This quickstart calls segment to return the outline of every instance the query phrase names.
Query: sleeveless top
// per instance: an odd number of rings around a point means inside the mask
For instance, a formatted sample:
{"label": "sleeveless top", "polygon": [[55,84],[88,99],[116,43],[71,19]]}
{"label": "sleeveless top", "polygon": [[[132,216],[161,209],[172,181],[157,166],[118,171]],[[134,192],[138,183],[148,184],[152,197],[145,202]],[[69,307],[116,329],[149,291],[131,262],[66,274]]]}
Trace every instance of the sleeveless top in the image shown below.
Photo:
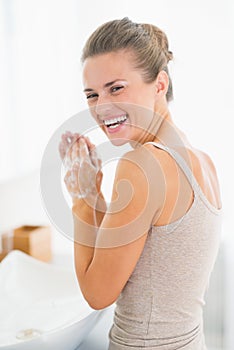
{"label": "sleeveless top", "polygon": [[116,302],[113,324],[109,331],[109,345],[108,350],[135,349],[160,350],[206,350],[203,328],[203,317],[204,295],[208,287],[210,275],[213,268],[219,247],[221,228],[221,215],[222,209],[217,209],[207,199],[188,165],[179,153],[161,144],[153,142],[147,142],[166,151],[174,158],[185,174],[192,187],[194,194],[193,202],[189,210],[179,219],[167,225],[159,226],[151,226],[141,255],[134,270],[123,289]]}

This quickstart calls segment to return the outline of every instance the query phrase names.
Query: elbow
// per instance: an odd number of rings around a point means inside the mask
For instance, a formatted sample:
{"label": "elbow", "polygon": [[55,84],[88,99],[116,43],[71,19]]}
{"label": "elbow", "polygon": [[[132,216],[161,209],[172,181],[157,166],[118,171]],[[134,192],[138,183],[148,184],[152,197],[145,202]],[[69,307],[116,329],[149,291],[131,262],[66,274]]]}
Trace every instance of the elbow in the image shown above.
{"label": "elbow", "polygon": [[87,274],[84,279],[78,278],[78,274],[77,276],[78,282],[79,282],[80,290],[85,300],[92,309],[97,310],[101,310],[106,308],[114,303],[118,299],[119,293],[113,292],[115,291],[110,291],[107,287],[106,288],[102,282],[102,284],[98,283],[93,283],[88,279],[87,278]]}
{"label": "elbow", "polygon": [[101,310],[105,308],[107,306],[103,306],[100,304],[93,303],[91,302],[92,303],[88,302],[89,305],[92,309],[97,310]]}
{"label": "elbow", "polygon": [[85,298],[85,299],[91,308],[95,310],[100,310],[104,309],[113,304],[116,300],[112,300],[110,301],[104,300],[103,298],[97,299],[96,297],[94,301],[94,299]]}

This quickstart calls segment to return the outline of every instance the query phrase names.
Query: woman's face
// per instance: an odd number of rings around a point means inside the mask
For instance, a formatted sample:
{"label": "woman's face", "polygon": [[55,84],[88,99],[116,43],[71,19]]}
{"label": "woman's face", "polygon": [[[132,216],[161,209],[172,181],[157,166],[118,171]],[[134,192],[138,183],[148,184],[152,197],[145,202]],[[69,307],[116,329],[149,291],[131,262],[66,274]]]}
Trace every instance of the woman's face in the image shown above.
{"label": "woman's face", "polygon": [[134,69],[132,62],[133,58],[130,52],[118,51],[94,56],[86,59],[84,63],[83,72],[83,78],[84,90],[91,113],[99,125],[113,144],[120,145],[130,141],[138,141],[145,130],[152,120],[157,99],[155,82],[147,84],[142,80],[142,71]]}

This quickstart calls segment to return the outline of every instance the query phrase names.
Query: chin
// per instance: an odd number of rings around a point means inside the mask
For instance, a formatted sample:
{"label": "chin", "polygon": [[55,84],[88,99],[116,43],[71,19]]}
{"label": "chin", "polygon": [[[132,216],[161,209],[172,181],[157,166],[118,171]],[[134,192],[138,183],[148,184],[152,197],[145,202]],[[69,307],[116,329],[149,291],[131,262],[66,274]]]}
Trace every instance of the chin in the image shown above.
{"label": "chin", "polygon": [[130,142],[131,140],[128,139],[116,138],[115,139],[109,138],[110,141],[113,145],[118,147],[119,146],[125,145],[126,144]]}
{"label": "chin", "polygon": [[[113,145],[118,147],[126,144],[132,141],[131,137],[129,132],[116,133],[115,135],[114,133],[112,134],[108,133],[104,126],[100,126],[102,130],[108,139],[112,144]],[[117,135],[119,134],[119,136]]]}

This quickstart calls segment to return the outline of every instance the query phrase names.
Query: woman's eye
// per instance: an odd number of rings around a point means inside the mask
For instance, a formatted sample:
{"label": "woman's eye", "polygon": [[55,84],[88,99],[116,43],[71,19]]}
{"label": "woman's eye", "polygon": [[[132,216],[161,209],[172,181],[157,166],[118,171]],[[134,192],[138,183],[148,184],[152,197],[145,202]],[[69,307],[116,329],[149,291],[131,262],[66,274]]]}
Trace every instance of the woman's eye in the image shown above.
{"label": "woman's eye", "polygon": [[123,88],[123,86],[116,86],[111,88],[111,92],[115,92]]}
{"label": "woman's eye", "polygon": [[87,95],[87,99],[89,99],[99,96],[96,94],[90,94],[92,95]]}

